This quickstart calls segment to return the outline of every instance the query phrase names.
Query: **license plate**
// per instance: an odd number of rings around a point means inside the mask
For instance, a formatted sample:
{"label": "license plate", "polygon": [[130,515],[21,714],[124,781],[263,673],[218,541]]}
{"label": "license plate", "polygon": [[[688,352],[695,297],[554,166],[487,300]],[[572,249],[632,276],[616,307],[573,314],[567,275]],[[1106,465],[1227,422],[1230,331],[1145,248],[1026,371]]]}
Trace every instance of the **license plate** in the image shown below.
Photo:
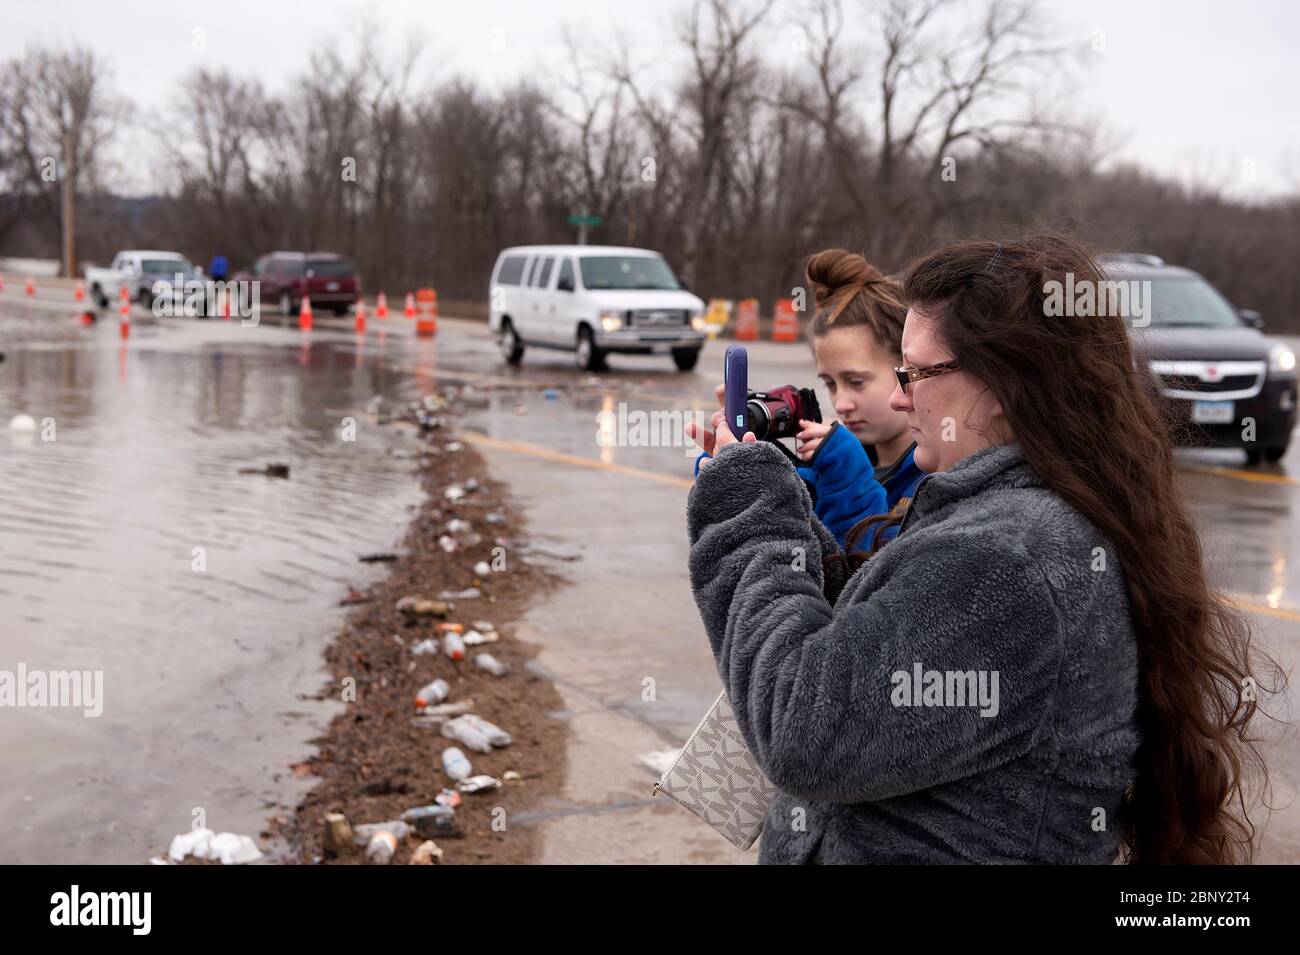
{"label": "license plate", "polygon": [[332,292],[337,291],[339,287],[339,283],[335,282],[329,282],[326,287],[328,291]]}
{"label": "license plate", "polygon": [[1230,401],[1194,401],[1192,407],[1191,419],[1194,423],[1209,424],[1225,424],[1233,422],[1234,402]]}
{"label": "license plate", "polygon": [[652,346],[652,353],[661,354],[670,351],[672,346],[669,344],[656,344]]}

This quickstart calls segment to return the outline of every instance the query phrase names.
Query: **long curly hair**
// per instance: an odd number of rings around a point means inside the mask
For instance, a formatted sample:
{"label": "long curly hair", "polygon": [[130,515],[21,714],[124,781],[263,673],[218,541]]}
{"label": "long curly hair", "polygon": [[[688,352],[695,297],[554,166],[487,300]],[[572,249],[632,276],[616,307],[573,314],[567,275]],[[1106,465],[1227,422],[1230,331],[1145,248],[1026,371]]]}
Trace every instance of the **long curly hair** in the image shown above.
{"label": "long curly hair", "polygon": [[1045,484],[1091,522],[1112,545],[1124,574],[1139,654],[1140,686],[1138,718],[1141,735],[1136,775],[1123,809],[1124,855],[1129,863],[1229,863],[1251,861],[1256,846],[1251,804],[1267,795],[1268,770],[1251,729],[1262,690],[1278,691],[1287,681],[1277,663],[1254,647],[1247,618],[1207,582],[1200,539],[1178,488],[1170,427],[1156,403],[1144,371],[1136,369],[1127,328],[1121,315],[1057,316],[1045,305],[1050,281],[1099,282],[1105,278],[1093,258],[1072,236],[1039,232],[1013,242],[963,241],[928,254],[911,267],[903,284],[907,304],[929,320],[960,366],[991,389],[1029,463]]}

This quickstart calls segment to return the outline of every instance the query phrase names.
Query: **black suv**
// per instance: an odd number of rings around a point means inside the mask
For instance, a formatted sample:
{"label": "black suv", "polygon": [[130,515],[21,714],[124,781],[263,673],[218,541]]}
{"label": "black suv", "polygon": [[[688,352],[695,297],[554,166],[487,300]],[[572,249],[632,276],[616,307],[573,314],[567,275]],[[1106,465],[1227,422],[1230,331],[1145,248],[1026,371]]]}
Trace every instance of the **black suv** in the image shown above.
{"label": "black suv", "polygon": [[1296,421],[1297,374],[1295,354],[1286,345],[1262,335],[1259,313],[1234,309],[1210,283],[1192,270],[1168,265],[1153,255],[1123,253],[1098,257],[1100,263],[1111,281],[1138,282],[1150,293],[1141,317],[1128,315],[1136,361],[1147,366],[1158,380],[1166,407],[1176,424],[1179,441],[1190,446],[1244,448],[1250,464],[1279,461],[1287,450]]}

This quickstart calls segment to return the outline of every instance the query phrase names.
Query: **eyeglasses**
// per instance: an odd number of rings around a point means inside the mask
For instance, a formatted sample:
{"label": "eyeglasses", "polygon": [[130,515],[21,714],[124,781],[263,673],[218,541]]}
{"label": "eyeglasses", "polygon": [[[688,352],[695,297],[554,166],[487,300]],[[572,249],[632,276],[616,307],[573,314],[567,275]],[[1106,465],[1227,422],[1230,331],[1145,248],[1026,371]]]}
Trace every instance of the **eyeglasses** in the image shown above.
{"label": "eyeglasses", "polygon": [[951,371],[960,370],[957,361],[947,361],[931,365],[908,368],[900,367],[894,369],[899,385],[903,393],[907,394],[909,383],[935,377]]}

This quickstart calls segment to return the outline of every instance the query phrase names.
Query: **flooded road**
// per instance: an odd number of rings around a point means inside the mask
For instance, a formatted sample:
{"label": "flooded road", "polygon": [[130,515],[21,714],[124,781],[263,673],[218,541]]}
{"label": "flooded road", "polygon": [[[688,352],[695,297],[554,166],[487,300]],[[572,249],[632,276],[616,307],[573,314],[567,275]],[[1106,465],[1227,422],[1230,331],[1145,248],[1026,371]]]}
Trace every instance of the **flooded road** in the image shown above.
{"label": "flooded road", "polygon": [[[201,321],[137,326],[124,346],[113,322],[83,330],[67,319],[5,302],[0,317],[6,361],[0,365],[0,418],[25,413],[36,421],[35,435],[0,433],[0,669],[102,672],[102,715],[71,708],[16,708],[0,710],[0,862],[144,862],[190,825],[196,809],[213,829],[258,834],[273,807],[292,806],[297,785],[288,767],[311,752],[307,744],[334,712],[331,704],[298,699],[319,692],[324,676],[320,651],[338,627],[340,598],[379,571],[357,562],[358,555],[394,547],[421,495],[395,434],[366,424],[364,409],[372,394],[401,391],[410,381],[377,350],[359,352],[347,336],[315,335],[305,348],[296,333]],[[289,464],[288,480],[236,473],[272,463]],[[341,418],[357,419],[356,441],[341,440]]]}

